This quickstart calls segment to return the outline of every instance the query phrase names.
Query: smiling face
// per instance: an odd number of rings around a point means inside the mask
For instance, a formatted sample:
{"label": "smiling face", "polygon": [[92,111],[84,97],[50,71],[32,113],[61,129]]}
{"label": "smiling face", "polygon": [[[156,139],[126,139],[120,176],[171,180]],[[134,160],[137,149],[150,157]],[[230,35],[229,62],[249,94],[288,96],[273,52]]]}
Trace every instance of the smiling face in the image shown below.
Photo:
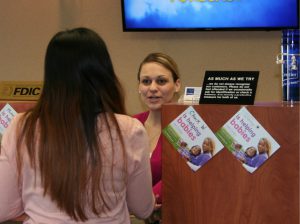
{"label": "smiling face", "polygon": [[202,148],[203,152],[207,153],[208,152],[212,154],[213,155],[215,147],[215,143],[214,142],[211,138],[207,137],[208,138],[205,138],[202,144]]}
{"label": "smiling face", "polygon": [[211,147],[210,146],[209,140],[207,139],[206,138],[203,142],[202,146],[203,150],[203,152],[209,152]]}
{"label": "smiling face", "polygon": [[201,147],[197,145],[195,146],[194,146],[190,149],[190,153],[195,156],[196,156],[200,154],[201,154]]}
{"label": "smiling face", "polygon": [[179,79],[174,81],[172,74],[172,72],[160,64],[155,62],[150,62],[142,65],[140,72],[139,79],[139,90],[142,101],[146,104],[150,111],[153,110],[160,110],[164,103],[168,103],[173,101],[175,97],[174,98],[175,93],[179,91],[180,87],[180,83]]}
{"label": "smiling face", "polygon": [[247,148],[245,152],[247,156],[252,158],[253,157],[255,156],[257,152],[256,153],[256,148],[252,147],[248,147],[250,148]]}
{"label": "smiling face", "polygon": [[266,143],[264,139],[261,139],[258,144],[258,150],[260,154],[263,153],[267,152],[267,147]]}

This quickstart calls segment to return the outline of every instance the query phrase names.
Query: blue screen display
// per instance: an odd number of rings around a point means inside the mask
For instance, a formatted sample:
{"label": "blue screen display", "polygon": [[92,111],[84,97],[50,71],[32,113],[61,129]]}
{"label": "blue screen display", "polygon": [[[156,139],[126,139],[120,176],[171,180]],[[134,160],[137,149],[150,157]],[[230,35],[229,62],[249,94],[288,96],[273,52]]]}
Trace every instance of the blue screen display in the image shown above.
{"label": "blue screen display", "polygon": [[299,0],[122,0],[123,16],[123,21],[124,29],[183,29],[236,29],[243,28],[256,29],[264,28],[268,29],[291,28],[295,28],[299,27]]}

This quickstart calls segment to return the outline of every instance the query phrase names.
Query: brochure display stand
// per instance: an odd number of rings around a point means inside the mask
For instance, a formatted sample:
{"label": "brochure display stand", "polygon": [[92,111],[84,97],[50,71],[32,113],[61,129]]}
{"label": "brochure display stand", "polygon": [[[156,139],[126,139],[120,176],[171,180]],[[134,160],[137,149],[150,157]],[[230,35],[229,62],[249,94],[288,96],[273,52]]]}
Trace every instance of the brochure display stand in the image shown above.
{"label": "brochure display stand", "polygon": [[[163,164],[163,202],[162,215],[163,223],[179,224],[183,223],[196,224],[216,224],[265,223],[280,224],[284,223],[299,224],[299,103],[292,106],[286,106],[279,103],[261,103],[245,107],[280,144],[280,149],[253,173],[247,172],[228,150],[224,148],[199,170],[195,173],[187,166],[185,161],[164,136],[163,141],[163,152],[162,156]],[[202,104],[193,106],[214,133],[218,130],[242,107],[239,105],[222,105]],[[168,104],[162,107],[162,127],[164,128],[190,105]]]}

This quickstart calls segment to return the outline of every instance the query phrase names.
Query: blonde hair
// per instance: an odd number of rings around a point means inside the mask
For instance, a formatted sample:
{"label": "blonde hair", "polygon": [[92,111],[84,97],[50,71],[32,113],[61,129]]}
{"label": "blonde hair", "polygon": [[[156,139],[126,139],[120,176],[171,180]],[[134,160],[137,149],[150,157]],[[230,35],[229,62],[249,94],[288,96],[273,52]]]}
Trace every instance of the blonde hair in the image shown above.
{"label": "blonde hair", "polygon": [[156,53],[151,53],[146,56],[146,57],[141,63],[138,70],[138,74],[137,77],[139,82],[140,80],[140,75],[141,69],[144,64],[153,62],[157,63],[161,65],[171,72],[172,74],[173,81],[176,82],[180,77],[179,70],[177,64],[174,59],[169,56],[169,55],[159,52],[154,52]]}
{"label": "blonde hair", "polygon": [[266,152],[268,156],[270,156],[271,150],[271,145],[270,141],[266,138],[262,138],[259,140],[264,142],[265,149],[265,153]]}
{"label": "blonde hair", "polygon": [[210,150],[209,151],[211,154],[212,156],[214,153],[215,147],[215,143],[213,139],[209,137],[206,137],[203,142],[204,143],[207,139]]}

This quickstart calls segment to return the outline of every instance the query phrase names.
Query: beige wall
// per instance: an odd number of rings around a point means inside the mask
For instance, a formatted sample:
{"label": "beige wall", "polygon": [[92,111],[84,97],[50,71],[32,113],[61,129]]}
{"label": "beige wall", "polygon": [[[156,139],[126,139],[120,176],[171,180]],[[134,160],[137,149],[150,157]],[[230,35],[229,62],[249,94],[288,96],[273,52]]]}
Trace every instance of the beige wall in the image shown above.
{"label": "beige wall", "polygon": [[138,112],[143,109],[138,97],[136,76],[137,68],[140,62],[149,52],[160,51],[170,54],[178,63],[181,73],[183,86],[201,86],[202,84],[205,70],[260,70],[257,92],[256,101],[281,101],[281,85],[280,66],[275,63],[276,54],[280,52],[280,31],[264,32],[266,31],[204,32],[122,32],[122,26],[121,5],[120,0],[0,0],[0,81],[6,81],[15,80],[30,81],[43,79],[43,64],[45,49],[52,35],[62,29],[80,26],[85,26],[93,29],[103,37],[109,48],[116,72],[124,85],[126,92],[126,105],[130,114]]}

